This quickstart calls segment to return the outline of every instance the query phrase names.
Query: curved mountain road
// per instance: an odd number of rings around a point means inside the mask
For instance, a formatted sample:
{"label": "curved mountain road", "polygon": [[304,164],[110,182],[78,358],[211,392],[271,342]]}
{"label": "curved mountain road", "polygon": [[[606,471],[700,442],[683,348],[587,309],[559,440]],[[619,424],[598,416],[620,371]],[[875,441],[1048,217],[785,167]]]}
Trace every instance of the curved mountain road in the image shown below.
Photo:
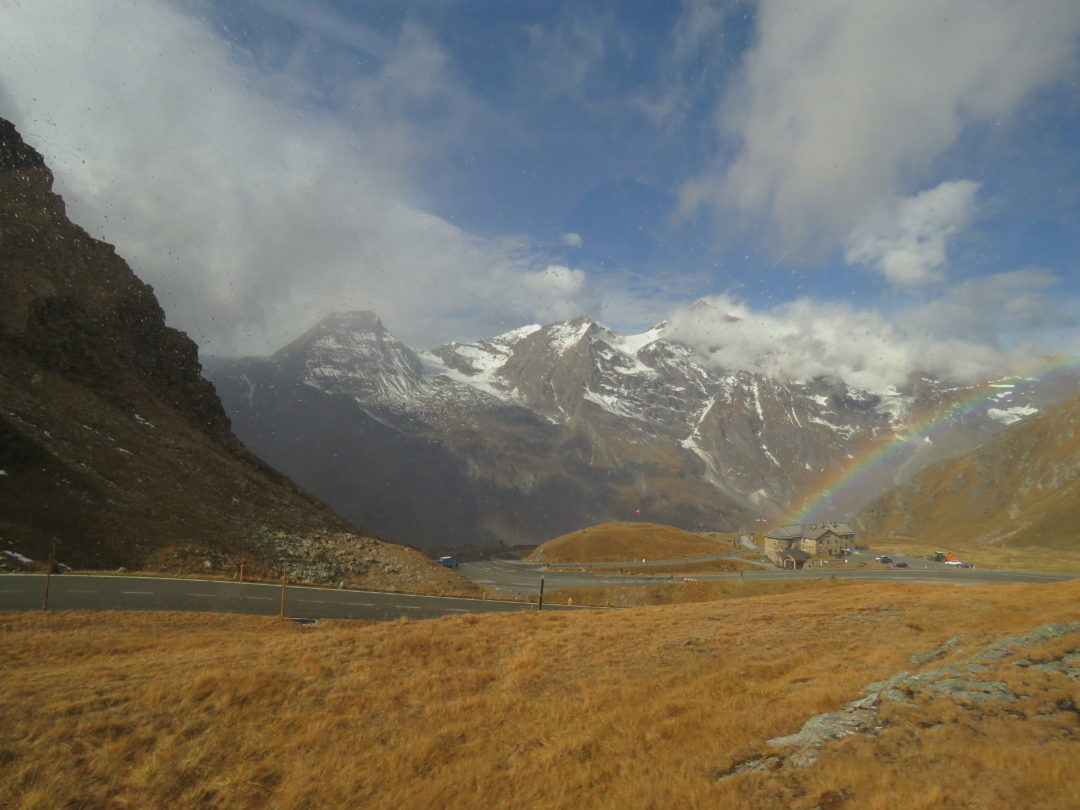
{"label": "curved mountain road", "polygon": [[[772,567],[766,570],[737,573],[694,573],[688,576],[700,581],[723,580],[819,579],[833,576],[860,580],[928,584],[968,584],[1048,583],[1076,578],[1080,575],[985,569],[967,569],[935,564],[922,568],[897,569],[860,567],[856,564],[849,568],[810,569],[798,571],[783,570]],[[462,563],[458,571],[474,582],[486,587],[497,588],[511,595],[524,595],[538,592],[542,576],[547,590],[576,587],[646,585],[673,581],[678,575],[605,575],[597,571],[549,571],[542,564],[530,563],[504,556],[497,556],[488,560]]]}
{"label": "curved mountain road", "polygon": [[[49,610],[156,610],[278,615],[281,604],[281,585],[277,584],[123,576],[65,574],[50,577]],[[402,617],[425,619],[463,613],[500,612],[535,610],[536,604],[518,602],[347,590],[288,585],[285,594],[285,616],[296,619],[343,619],[390,620]],[[43,603],[46,576],[40,574],[0,574],[0,611],[41,610]],[[552,605],[543,609],[561,610],[581,608]]]}

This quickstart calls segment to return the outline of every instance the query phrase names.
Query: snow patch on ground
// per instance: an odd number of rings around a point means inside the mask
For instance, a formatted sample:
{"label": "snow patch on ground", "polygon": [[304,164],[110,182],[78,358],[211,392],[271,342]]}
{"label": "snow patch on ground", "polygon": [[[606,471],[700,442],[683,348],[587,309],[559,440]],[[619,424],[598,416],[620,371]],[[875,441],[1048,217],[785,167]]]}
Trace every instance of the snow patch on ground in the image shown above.
{"label": "snow patch on ground", "polygon": [[661,326],[657,326],[643,333],[619,337],[615,335],[612,344],[616,349],[625,354],[632,356],[636,356],[638,352],[646,346],[662,338],[665,333],[665,329]]}
{"label": "snow patch on ground", "polygon": [[890,387],[879,394],[881,402],[875,407],[875,411],[888,417],[891,424],[895,426],[901,424],[910,412],[911,398],[900,394],[895,387]]}
{"label": "snow patch on ground", "polygon": [[491,343],[496,343],[511,346],[521,340],[538,331],[543,327],[539,324],[530,324],[504,333],[489,339]]}
{"label": "snow patch on ground", "polygon": [[[466,386],[503,401],[515,400],[519,398],[516,393],[503,389],[495,384],[495,375],[504,363],[493,363],[481,369],[474,374],[469,374],[448,366],[435,355],[428,352],[423,352],[418,355],[424,365],[425,372],[431,376],[442,376],[457,384]],[[462,347],[458,346],[456,350],[460,355]],[[478,352],[490,357],[486,352]],[[473,368],[478,368],[474,363]],[[472,360],[471,355],[467,358]]]}
{"label": "snow patch on ground", "polygon": [[549,333],[549,344],[555,353],[560,355],[579,343],[591,326],[590,322],[586,321],[576,325],[572,323],[560,323],[553,326]]}
{"label": "snow patch on ground", "polygon": [[754,405],[758,416],[761,421],[764,422],[764,413],[761,404],[759,387],[757,379],[755,378],[752,384],[752,391],[754,398]]}
{"label": "snow patch on ground", "polygon": [[615,415],[644,421],[643,417],[626,406],[624,402],[618,398],[593,391],[589,388],[586,388],[583,395],[583,399],[598,405],[603,409]]}
{"label": "snow patch on ground", "polygon": [[987,416],[992,419],[1006,425],[1010,425],[1030,415],[1037,413],[1039,409],[1031,406],[1016,406],[1012,408],[1004,409],[991,408],[987,410]]}

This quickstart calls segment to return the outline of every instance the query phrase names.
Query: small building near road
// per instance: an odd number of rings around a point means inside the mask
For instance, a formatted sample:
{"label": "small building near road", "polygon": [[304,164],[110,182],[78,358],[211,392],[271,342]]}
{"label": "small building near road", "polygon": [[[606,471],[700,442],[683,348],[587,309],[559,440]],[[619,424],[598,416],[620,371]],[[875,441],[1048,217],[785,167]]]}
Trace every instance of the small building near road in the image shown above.
{"label": "small building near road", "polygon": [[797,550],[806,554],[808,559],[813,556],[825,553],[838,555],[843,548],[853,546],[857,540],[853,529],[847,523],[823,522],[823,523],[789,524],[768,532],[764,536],[764,554],[778,565],[790,567],[791,563],[783,564],[784,556]]}
{"label": "small building near road", "polygon": [[784,569],[801,570],[806,562],[812,559],[812,555],[795,547],[794,549],[783,553],[780,557],[779,563]]}

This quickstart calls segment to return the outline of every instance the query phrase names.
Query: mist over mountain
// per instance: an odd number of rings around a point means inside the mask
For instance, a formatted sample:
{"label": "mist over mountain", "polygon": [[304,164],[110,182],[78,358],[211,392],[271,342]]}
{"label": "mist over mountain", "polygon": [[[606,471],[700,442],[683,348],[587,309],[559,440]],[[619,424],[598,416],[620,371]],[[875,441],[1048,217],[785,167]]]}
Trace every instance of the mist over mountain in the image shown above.
{"label": "mist over mountain", "polygon": [[[207,369],[242,440],[256,453],[325,499],[343,514],[396,541],[433,546],[540,542],[587,525],[613,520],[642,519],[697,530],[732,530],[778,517],[870,445],[901,435],[916,421],[972,394],[972,387],[912,371],[903,385],[872,390],[854,387],[836,375],[820,374],[805,380],[707,365],[667,322],[638,335],[623,336],[588,318],[530,325],[475,342],[452,342],[426,352],[398,341],[373,311],[334,313],[270,357],[210,361]],[[932,462],[967,452],[1013,421],[1058,395],[1035,380],[1002,381],[984,407],[957,412],[938,431],[898,453],[863,481],[861,488],[825,504],[823,518],[847,517],[862,503]]]}
{"label": "mist over mountain", "polygon": [[52,191],[52,174],[42,158],[7,121],[0,119],[0,276],[5,294],[0,299],[0,549],[42,561],[55,543],[58,561],[74,567],[234,573],[242,562],[250,574],[281,575],[310,581],[345,582],[409,590],[455,587],[459,579],[412,550],[391,546],[361,531],[243,447],[231,432],[228,418],[211,385],[202,377],[196,344],[168,325],[151,288],[138,279],[112,246],[94,239],[67,219],[63,200]]}

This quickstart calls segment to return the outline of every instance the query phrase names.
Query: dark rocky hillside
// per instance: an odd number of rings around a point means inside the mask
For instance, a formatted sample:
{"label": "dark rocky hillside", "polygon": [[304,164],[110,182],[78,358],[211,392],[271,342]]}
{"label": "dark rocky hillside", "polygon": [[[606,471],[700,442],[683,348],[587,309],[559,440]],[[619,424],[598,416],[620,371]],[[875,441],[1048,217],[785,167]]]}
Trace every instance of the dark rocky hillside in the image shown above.
{"label": "dark rocky hillside", "polygon": [[0,548],[41,561],[56,542],[58,560],[77,568],[125,567],[170,571],[205,570],[232,571],[243,561],[249,572],[406,590],[462,590],[464,581],[417,553],[367,536],[249,452],[231,433],[229,421],[212,386],[202,377],[196,344],[169,326],[151,288],[139,280],[111,246],[94,239],[67,219],[62,199],[51,190],[52,176],[41,155],[24,142],[11,124],[0,119],[0,381]]}

